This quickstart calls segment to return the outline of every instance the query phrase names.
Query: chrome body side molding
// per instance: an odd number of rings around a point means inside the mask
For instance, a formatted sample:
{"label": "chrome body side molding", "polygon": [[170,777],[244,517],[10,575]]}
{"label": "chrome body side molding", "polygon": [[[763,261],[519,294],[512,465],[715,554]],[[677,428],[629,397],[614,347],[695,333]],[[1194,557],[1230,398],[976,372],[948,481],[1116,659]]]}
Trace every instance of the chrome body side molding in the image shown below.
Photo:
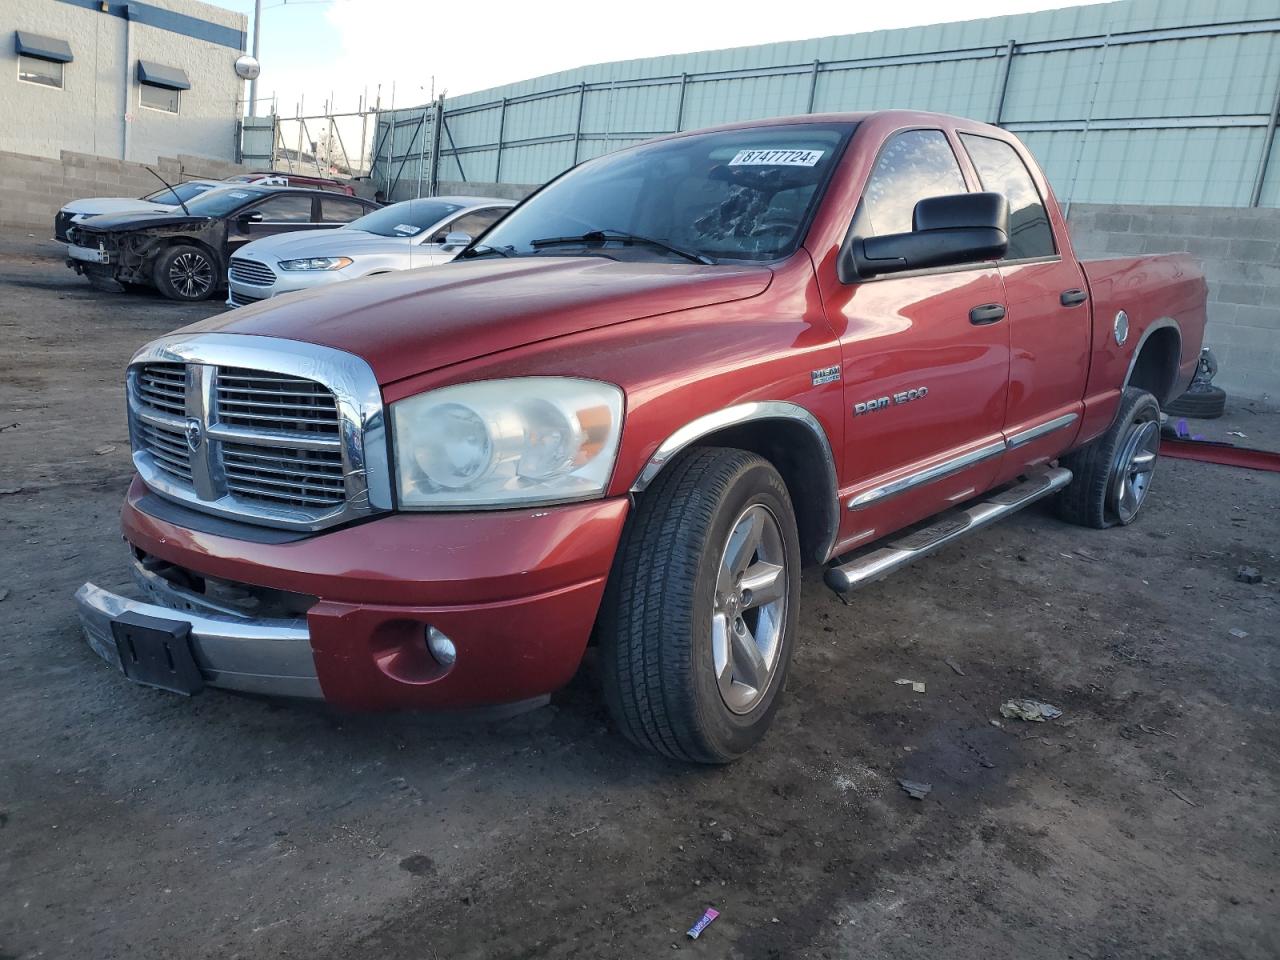
{"label": "chrome body side molding", "polygon": [[1068,427],[1078,419],[1078,414],[1073,412],[1059,417],[1009,436],[1007,440],[1007,449],[1014,449],[1055,431]]}
{"label": "chrome body side molding", "polygon": [[908,475],[882,483],[878,483],[871,488],[851,498],[847,504],[848,510],[859,510],[922,485],[939,480],[982,462],[1001,455],[1006,449],[1006,441],[997,440],[943,462]]}

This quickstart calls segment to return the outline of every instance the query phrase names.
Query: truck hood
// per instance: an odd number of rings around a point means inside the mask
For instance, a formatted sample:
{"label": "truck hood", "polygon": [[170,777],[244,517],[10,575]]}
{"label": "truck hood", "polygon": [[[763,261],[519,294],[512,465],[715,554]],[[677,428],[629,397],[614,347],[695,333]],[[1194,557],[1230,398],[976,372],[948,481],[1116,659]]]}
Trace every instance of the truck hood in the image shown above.
{"label": "truck hood", "polygon": [[773,271],[763,266],[673,264],[649,262],[620,262],[598,257],[540,257],[479,260],[379,276],[288,295],[236,310],[188,327],[183,332],[215,332],[286,338],[328,346],[361,356],[370,364],[381,385],[464,361],[528,344],[640,318],[754,297],[768,289]]}
{"label": "truck hood", "polygon": [[130,214],[160,212],[168,212],[174,205],[124,197],[97,197],[76,200],[64,206],[61,211],[78,217],[95,216],[109,214]]}
{"label": "truck hood", "polygon": [[237,258],[267,261],[315,257],[327,257],[387,254],[408,255],[411,243],[405,238],[391,238],[372,234],[362,230],[340,227],[335,229],[287,233],[261,238],[246,245],[234,254]]}

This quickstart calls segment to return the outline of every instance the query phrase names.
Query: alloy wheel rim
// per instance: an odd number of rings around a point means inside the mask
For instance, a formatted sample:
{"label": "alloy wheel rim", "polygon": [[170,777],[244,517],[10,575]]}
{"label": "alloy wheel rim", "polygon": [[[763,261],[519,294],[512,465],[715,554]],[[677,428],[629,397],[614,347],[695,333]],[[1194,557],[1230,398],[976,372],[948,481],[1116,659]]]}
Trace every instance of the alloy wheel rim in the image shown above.
{"label": "alloy wheel rim", "polygon": [[771,686],[779,664],[790,587],[780,526],[774,514],[762,504],[748,506],[734,522],[719,558],[711,623],[711,646],[713,666],[720,695],[727,708],[735,714],[747,714],[759,704]]}
{"label": "alloy wheel rim", "polygon": [[185,297],[202,296],[208,292],[212,282],[212,267],[208,260],[198,254],[184,253],[175,259],[168,272],[169,279],[175,289]]}
{"label": "alloy wheel rim", "polygon": [[1138,513],[1147,495],[1158,456],[1160,434],[1158,422],[1152,420],[1136,423],[1127,436],[1116,458],[1110,505],[1116,516],[1123,523],[1129,523]]}

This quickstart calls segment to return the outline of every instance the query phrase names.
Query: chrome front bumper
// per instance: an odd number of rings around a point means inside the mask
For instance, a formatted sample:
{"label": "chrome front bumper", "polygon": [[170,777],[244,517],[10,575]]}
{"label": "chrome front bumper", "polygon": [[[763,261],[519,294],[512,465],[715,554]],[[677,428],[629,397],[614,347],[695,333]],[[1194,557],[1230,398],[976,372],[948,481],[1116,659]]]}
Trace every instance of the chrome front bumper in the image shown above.
{"label": "chrome front bumper", "polygon": [[157,619],[190,624],[190,641],[193,655],[207,685],[253,693],[316,699],[324,698],[317,677],[306,620],[250,618],[206,602],[199,595],[173,587],[167,581],[135,567],[139,589],[148,599],[131,599],[86,582],[75,594],[79,617],[89,646],[104,660],[123,673],[111,624],[114,619],[129,611]]}

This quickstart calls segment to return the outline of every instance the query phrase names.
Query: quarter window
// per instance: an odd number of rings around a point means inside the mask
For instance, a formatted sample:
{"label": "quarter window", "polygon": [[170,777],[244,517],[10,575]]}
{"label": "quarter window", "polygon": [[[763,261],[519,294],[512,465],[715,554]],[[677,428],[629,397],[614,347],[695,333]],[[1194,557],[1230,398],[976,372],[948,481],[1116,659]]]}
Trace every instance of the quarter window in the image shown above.
{"label": "quarter window", "polygon": [[890,139],[880,153],[864,190],[859,218],[860,234],[868,237],[912,232],[914,208],[920,200],[933,197],[966,193],[967,189],[954,153],[944,133],[939,130],[912,130],[899,133]]}
{"label": "quarter window", "polygon": [[19,80],[58,89],[63,89],[64,73],[64,63],[56,62],[25,55],[19,55]]}
{"label": "quarter window", "polygon": [[1053,256],[1056,252],[1052,231],[1043,201],[1025,164],[1012,145],[1004,141],[977,135],[961,134],[961,140],[976,169],[984,189],[1004,194],[1008,200],[1010,221],[1009,247],[1005,259],[1012,260]]}
{"label": "quarter window", "polygon": [[178,115],[180,104],[180,94],[179,90],[147,84],[140,84],[140,105],[146,108]]}
{"label": "quarter window", "polygon": [[263,222],[272,223],[306,223],[312,220],[312,197],[307,195],[293,194],[269,198],[253,208],[254,212],[261,213]]}

